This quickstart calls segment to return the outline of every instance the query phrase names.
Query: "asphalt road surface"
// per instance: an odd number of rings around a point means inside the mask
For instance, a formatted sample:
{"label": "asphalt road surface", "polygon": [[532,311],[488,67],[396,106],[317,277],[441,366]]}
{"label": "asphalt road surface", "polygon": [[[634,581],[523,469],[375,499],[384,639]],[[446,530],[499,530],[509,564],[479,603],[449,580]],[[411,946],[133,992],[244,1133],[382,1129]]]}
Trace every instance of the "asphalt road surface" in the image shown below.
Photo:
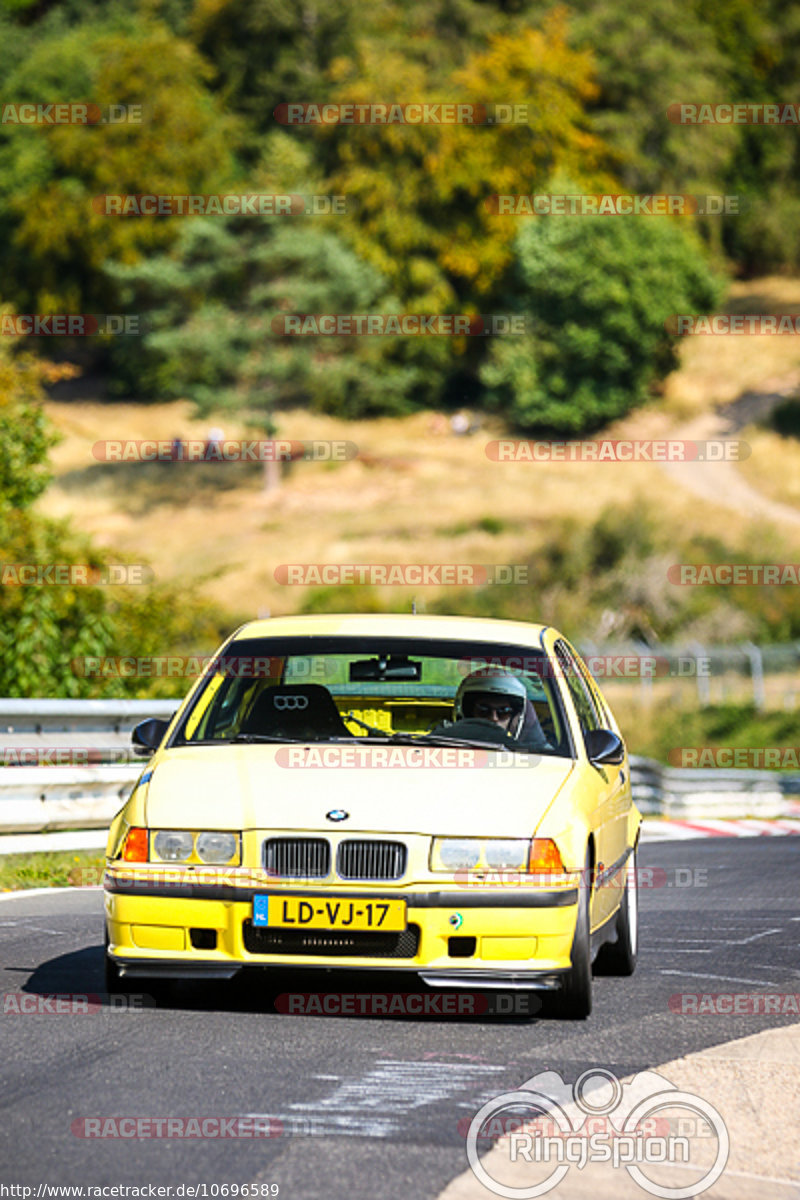
{"label": "asphalt road surface", "polygon": [[[595,977],[593,1015],[585,1022],[566,1022],[544,1011],[533,1017],[407,1017],[292,1015],[276,1010],[275,998],[290,992],[409,992],[407,977],[317,973],[246,974],[229,984],[177,983],[152,1008],[123,1009],[92,1003],[87,1010],[24,1012],[36,995],[102,993],[102,893],[64,890],[0,903],[0,962],[3,994],[0,1183],[36,1188],[40,1185],[160,1185],[180,1197],[179,1185],[206,1185],[206,1197],[226,1195],[212,1185],[261,1184],[255,1193],[291,1200],[418,1200],[435,1196],[466,1167],[464,1131],[481,1104],[546,1069],[571,1081],[589,1067],[603,1067],[622,1077],[700,1049],[796,1020],[797,1016],[684,1015],[669,999],[685,992],[800,992],[799,838],[709,839],[645,845],[641,852],[641,948],[637,973],[630,979]],[[257,1118],[259,1128],[274,1136],[255,1138],[80,1137],[99,1118]]]}

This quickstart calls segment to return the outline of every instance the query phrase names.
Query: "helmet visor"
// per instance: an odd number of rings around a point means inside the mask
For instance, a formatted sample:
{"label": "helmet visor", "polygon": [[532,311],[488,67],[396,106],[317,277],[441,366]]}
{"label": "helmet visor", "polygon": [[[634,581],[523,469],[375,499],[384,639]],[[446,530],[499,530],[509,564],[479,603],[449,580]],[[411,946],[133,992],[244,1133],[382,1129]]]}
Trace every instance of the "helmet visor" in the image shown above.
{"label": "helmet visor", "polygon": [[523,707],[523,701],[521,697],[502,693],[503,692],[476,691],[466,693],[463,698],[463,710],[465,717],[471,717],[506,720],[520,713]]}

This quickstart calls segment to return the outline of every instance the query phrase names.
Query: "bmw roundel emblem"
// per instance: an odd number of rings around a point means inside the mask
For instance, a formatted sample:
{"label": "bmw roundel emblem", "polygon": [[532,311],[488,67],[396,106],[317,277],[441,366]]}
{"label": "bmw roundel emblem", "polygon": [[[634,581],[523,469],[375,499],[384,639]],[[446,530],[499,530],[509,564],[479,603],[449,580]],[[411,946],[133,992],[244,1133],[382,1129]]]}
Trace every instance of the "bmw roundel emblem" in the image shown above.
{"label": "bmw roundel emblem", "polygon": [[342,809],[334,809],[326,813],[326,818],[335,822],[340,822],[348,819],[350,814],[346,811]]}

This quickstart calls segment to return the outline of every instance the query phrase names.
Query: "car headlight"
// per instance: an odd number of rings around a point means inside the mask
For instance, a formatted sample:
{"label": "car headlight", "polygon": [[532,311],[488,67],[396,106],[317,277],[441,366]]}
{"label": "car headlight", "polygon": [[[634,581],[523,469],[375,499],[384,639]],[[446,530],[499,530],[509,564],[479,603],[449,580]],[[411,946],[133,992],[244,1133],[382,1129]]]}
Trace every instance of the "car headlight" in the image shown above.
{"label": "car headlight", "polygon": [[431,870],[452,872],[461,871],[509,871],[533,873],[538,872],[563,872],[563,865],[556,843],[549,839],[456,839],[434,838],[431,855]]}
{"label": "car headlight", "polygon": [[159,830],[151,833],[150,844],[150,861],[212,864],[217,865],[239,865],[241,859],[240,846],[240,834],[220,831],[205,831]]}
{"label": "car headlight", "polygon": [[480,859],[481,849],[481,842],[474,840],[434,839],[431,864],[431,870],[447,871],[468,870],[477,867]]}
{"label": "car headlight", "polygon": [[212,832],[204,832],[197,835],[196,842],[197,857],[207,864],[226,864],[236,856],[238,859],[238,836],[232,833]]}
{"label": "car headlight", "polygon": [[194,836],[190,831],[160,830],[154,834],[152,845],[155,853],[159,860],[172,862],[185,861],[191,858],[194,847]]}
{"label": "car headlight", "polygon": [[511,870],[522,871],[527,869],[530,849],[530,840],[514,839],[516,840],[495,840],[487,841],[484,846],[484,859],[487,866],[490,870]]}

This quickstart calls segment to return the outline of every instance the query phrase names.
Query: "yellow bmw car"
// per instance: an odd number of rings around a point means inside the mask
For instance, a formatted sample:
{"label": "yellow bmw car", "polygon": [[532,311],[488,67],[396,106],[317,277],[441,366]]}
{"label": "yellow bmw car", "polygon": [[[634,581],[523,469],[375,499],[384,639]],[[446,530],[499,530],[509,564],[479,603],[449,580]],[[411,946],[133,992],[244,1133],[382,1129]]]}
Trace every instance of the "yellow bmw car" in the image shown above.
{"label": "yellow bmw car", "polygon": [[631,974],[637,955],[636,851],[641,817],[632,800],[626,750],[609,707],[576,650],[552,627],[505,621],[438,616],[382,614],[289,617],[249,622],[224,644],[169,723],[153,718],[133,730],[134,747],[151,758],[110,828],[105,875],[106,965],[109,991],[146,979],[230,978],[245,966],[410,971],[432,988],[547,990],[564,1016],[585,1017],[590,1011],[595,958],[608,973]]}

